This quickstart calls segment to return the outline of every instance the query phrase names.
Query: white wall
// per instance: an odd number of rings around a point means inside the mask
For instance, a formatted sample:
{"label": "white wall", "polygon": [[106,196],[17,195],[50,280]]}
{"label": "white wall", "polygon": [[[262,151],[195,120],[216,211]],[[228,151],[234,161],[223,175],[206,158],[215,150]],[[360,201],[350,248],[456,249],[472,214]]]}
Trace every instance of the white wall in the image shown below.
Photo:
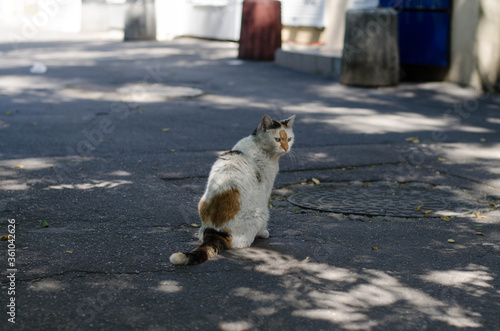
{"label": "white wall", "polygon": [[326,8],[325,19],[326,23],[325,34],[325,46],[330,49],[340,50],[343,49],[344,38],[345,30],[345,14],[350,4],[349,0],[328,0],[326,4]]}
{"label": "white wall", "polygon": [[2,24],[17,29],[24,38],[30,38],[43,31],[66,32],[79,32],[81,25],[81,13],[82,5],[81,0],[12,0],[6,1],[4,0],[0,2],[0,17]]}
{"label": "white wall", "polygon": [[296,27],[304,27],[325,28],[325,8],[326,0],[281,0],[282,16],[282,24],[284,25]]}
{"label": "white wall", "polygon": [[451,34],[450,69],[446,78],[449,81],[461,84],[474,86],[480,88],[485,85],[489,85],[494,84],[500,81],[500,1],[496,0],[455,0],[453,8]]}
{"label": "white wall", "polygon": [[171,39],[178,36],[185,35],[217,39],[234,40],[239,40],[241,24],[242,0],[156,0],[157,40]]}

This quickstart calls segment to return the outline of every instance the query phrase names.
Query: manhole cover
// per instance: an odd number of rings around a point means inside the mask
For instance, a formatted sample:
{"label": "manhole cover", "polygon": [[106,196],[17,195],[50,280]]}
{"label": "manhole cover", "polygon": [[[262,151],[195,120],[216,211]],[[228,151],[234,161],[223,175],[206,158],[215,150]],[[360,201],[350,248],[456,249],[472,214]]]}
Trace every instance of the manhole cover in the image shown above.
{"label": "manhole cover", "polygon": [[202,90],[195,88],[179,86],[169,86],[157,84],[150,85],[146,84],[137,84],[133,85],[129,85],[117,89],[117,92],[132,100],[139,102],[159,102],[174,98],[198,97],[204,93]]}
{"label": "manhole cover", "polygon": [[354,214],[376,216],[422,217],[458,216],[459,215],[470,214],[485,206],[480,204],[460,190],[447,190],[435,188],[430,189],[401,187],[384,187],[360,186],[356,187],[348,186],[316,189],[295,194],[289,197],[288,201],[297,206],[310,209],[347,214]]}

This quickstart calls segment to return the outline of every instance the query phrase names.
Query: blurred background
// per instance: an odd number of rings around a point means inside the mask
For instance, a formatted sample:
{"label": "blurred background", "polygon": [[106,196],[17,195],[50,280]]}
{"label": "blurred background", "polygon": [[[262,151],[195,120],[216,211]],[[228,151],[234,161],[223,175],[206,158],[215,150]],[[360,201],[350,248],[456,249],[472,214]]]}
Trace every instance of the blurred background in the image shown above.
{"label": "blurred background", "polygon": [[[496,0],[281,0],[281,16],[283,49],[293,52],[322,52],[324,56],[338,57],[344,45],[345,21],[346,11],[350,9],[389,7],[398,11],[399,51],[403,80],[434,81],[446,81],[489,90],[498,89],[500,69],[500,1]],[[170,40],[180,36],[187,36],[239,42],[241,29],[243,0],[0,0],[0,38],[15,45],[32,39],[69,33],[71,39],[83,35],[95,34],[97,38],[123,39],[127,29],[141,24],[144,31],[142,39]]]}

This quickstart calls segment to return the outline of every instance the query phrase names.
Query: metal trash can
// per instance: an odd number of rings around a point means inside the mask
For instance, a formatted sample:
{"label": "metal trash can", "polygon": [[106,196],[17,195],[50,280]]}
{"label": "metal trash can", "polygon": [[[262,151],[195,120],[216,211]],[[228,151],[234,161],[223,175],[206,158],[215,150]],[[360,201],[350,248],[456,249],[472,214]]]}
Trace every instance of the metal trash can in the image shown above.
{"label": "metal trash can", "polygon": [[401,63],[406,64],[441,66],[447,66],[449,61],[450,16],[451,4],[450,0],[431,0],[409,1],[380,0],[381,7],[395,8],[398,13],[399,46]]}
{"label": "metal trash can", "polygon": [[156,28],[155,5],[154,0],[130,0],[127,2],[128,6],[125,17],[124,36],[124,41],[154,40],[156,40]]}
{"label": "metal trash can", "polygon": [[274,60],[276,49],[281,48],[281,2],[269,0],[245,0],[243,4],[241,30],[239,44],[239,51],[238,58],[242,59],[259,60]]}
{"label": "metal trash can", "polygon": [[449,65],[450,49],[451,0],[397,0],[380,0],[381,7],[394,8],[398,13],[398,38],[401,68],[404,73],[404,78],[408,80],[443,80],[446,74]]}

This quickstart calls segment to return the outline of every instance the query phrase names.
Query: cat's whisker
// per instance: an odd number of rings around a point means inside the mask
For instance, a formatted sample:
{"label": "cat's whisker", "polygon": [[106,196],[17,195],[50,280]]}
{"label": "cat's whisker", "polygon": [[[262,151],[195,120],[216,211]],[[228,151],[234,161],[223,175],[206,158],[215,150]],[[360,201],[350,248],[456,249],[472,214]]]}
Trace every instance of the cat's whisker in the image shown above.
{"label": "cat's whisker", "polygon": [[291,150],[287,153],[287,157],[291,160],[292,165],[295,165],[296,163],[297,158],[295,150]]}

